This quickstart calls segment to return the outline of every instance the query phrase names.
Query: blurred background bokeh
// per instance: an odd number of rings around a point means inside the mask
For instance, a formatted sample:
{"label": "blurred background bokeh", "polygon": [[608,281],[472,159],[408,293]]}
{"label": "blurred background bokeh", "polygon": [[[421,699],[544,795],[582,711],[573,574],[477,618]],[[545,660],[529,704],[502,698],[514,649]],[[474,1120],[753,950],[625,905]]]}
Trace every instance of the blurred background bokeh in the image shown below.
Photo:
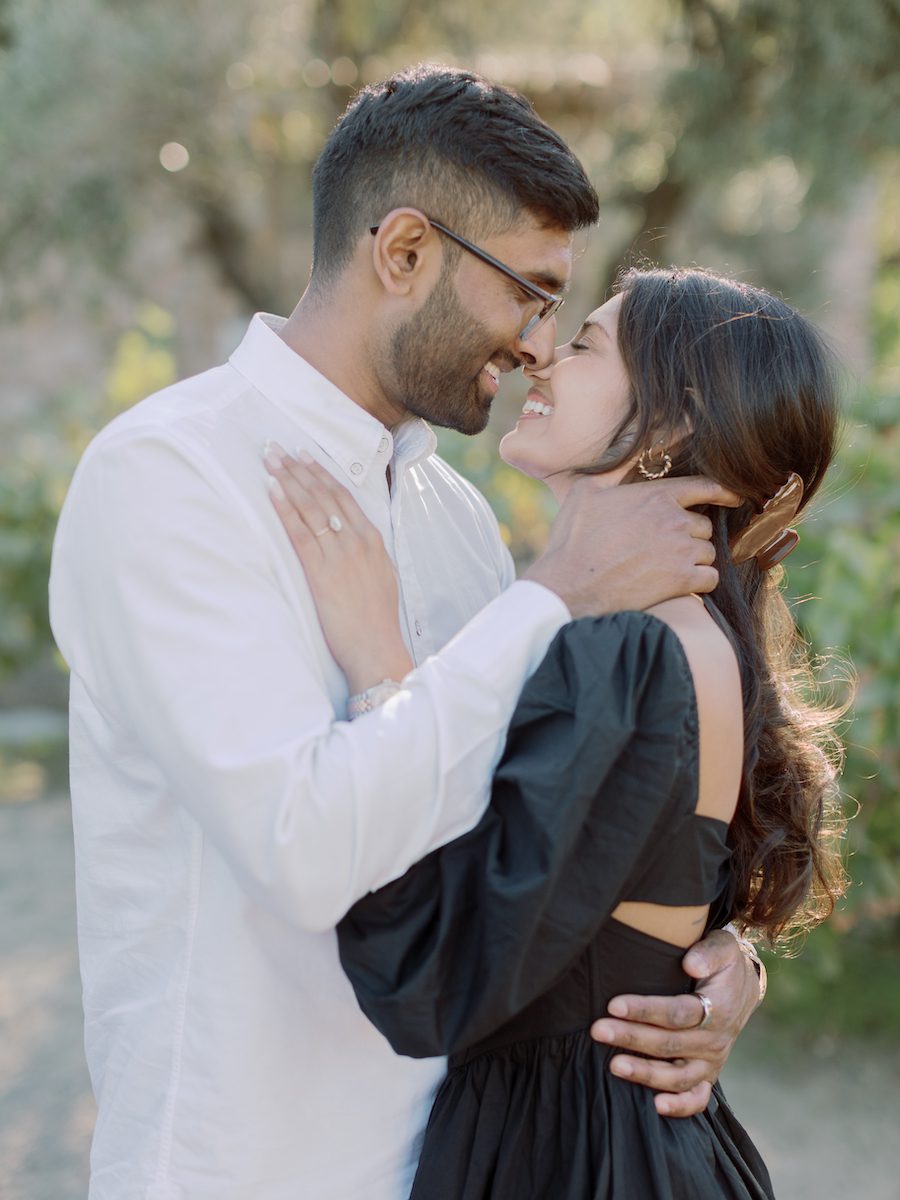
{"label": "blurred background bokeh", "polygon": [[[470,67],[525,92],[581,156],[602,197],[602,222],[578,241],[575,287],[560,320],[564,336],[605,294],[620,264],[638,259],[710,266],[780,292],[824,327],[845,363],[848,409],[840,459],[786,573],[798,620],[842,695],[848,660],[856,676],[844,777],[853,886],[838,913],[794,961],[773,963],[765,1028],[824,1055],[857,1038],[896,1056],[900,1018],[900,0],[632,0],[628,5],[574,0],[419,0],[156,0],[152,5],[110,0],[0,0],[0,808],[6,837],[25,832],[23,812],[65,800],[65,674],[52,649],[46,615],[46,579],[53,528],[72,470],[87,441],[110,417],[162,385],[221,361],[234,348],[252,311],[289,312],[306,284],[311,239],[310,176],[315,154],[355,89],[414,61],[429,60]],[[442,434],[442,452],[488,494],[519,563],[543,543],[553,510],[539,488],[500,465],[494,450],[523,396],[507,383],[488,430],[475,440]],[[21,855],[7,844],[0,884],[28,916]],[[16,1000],[0,981],[0,1022],[15,1041]],[[43,894],[60,877],[33,864],[25,871]],[[0,1051],[13,1079],[29,1062]],[[9,932],[0,950],[20,960]],[[66,872],[61,908],[72,908]]]}

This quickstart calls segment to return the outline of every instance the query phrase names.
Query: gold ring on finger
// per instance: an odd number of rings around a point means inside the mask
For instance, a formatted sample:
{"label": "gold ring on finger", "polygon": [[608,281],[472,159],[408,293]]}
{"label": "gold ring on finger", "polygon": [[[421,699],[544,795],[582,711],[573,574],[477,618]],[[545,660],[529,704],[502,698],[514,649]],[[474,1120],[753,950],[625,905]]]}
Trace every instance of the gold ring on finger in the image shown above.
{"label": "gold ring on finger", "polygon": [[702,1006],[702,1016],[699,1022],[691,1028],[698,1029],[703,1029],[708,1027],[713,1017],[713,1007],[712,1003],[707,996],[700,992],[695,992],[694,995],[700,1002]]}
{"label": "gold ring on finger", "polygon": [[329,527],[331,526],[327,526],[318,532],[314,532],[314,537],[318,538],[333,530]]}

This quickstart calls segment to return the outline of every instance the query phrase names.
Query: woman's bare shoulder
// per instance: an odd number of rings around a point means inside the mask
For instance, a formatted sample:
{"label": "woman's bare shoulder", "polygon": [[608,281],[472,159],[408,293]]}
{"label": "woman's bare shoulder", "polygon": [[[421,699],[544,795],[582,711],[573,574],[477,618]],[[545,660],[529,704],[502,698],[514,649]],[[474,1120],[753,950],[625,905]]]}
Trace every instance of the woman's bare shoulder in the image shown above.
{"label": "woman's bare shoulder", "polygon": [[698,812],[728,820],[734,812],[743,756],[743,705],[740,672],[734,648],[728,638],[697,597],[683,595],[650,608],[649,613],[669,625],[681,642],[692,675],[697,702],[700,733],[700,795],[697,807]]}
{"label": "woman's bare shoulder", "polygon": [[728,666],[732,668],[721,681],[725,689],[736,684],[740,696],[740,680],[737,661],[732,644],[698,597],[687,595],[665,601],[650,608],[647,612],[670,626],[681,642],[695,678],[695,687],[706,686],[715,687],[721,669]]}

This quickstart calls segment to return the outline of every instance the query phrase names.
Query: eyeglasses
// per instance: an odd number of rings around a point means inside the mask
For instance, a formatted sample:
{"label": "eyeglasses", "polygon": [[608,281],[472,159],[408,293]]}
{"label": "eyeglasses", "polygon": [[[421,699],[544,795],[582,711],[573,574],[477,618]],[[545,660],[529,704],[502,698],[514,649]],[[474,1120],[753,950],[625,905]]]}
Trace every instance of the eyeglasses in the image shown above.
{"label": "eyeglasses", "polygon": [[[518,335],[520,340],[528,340],[542,325],[559,311],[564,302],[564,297],[548,292],[536,285],[490,254],[436,220],[422,213],[433,227],[483,262],[497,270],[513,281],[531,296],[542,302],[542,307],[527,323]],[[376,235],[380,226],[370,226],[370,234]]]}

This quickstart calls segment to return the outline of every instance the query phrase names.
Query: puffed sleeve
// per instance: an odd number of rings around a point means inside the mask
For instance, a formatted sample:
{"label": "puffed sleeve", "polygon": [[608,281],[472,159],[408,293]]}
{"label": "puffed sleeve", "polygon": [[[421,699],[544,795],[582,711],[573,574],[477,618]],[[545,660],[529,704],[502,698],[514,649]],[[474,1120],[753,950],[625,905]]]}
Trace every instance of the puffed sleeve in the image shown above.
{"label": "puffed sleeve", "polygon": [[400,878],[357,902],[338,926],[340,957],[363,1011],[400,1054],[415,1057],[442,1055],[464,1049],[492,1032],[549,989],[587,946],[645,866],[646,852],[663,838],[674,816],[696,803],[696,699],[681,643],[667,625],[644,613],[622,613],[607,617],[582,619],[563,627],[524,690],[510,724],[505,750],[495,775],[490,805],[477,827],[424,858]]}

